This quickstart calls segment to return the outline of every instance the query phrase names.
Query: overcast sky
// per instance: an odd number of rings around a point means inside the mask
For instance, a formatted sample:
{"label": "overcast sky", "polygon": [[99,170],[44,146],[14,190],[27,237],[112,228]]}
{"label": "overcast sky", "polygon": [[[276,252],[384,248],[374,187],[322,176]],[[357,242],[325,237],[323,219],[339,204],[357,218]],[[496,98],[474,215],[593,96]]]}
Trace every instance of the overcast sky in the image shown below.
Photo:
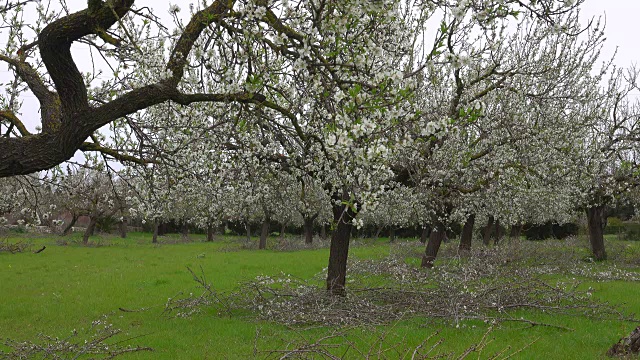
{"label": "overcast sky", "polygon": [[605,34],[607,39],[603,53],[603,56],[608,57],[612,56],[616,49],[618,50],[616,57],[615,63],[622,67],[627,67],[640,61],[640,35],[638,30],[640,27],[640,22],[638,16],[640,16],[640,0],[587,0],[583,6],[582,10],[582,14],[585,24],[591,17],[603,15],[606,21],[606,29]]}
{"label": "overcast sky", "polygon": [[[627,67],[640,61],[640,37],[638,29],[640,25],[638,18],[640,14],[640,0],[587,0],[583,6],[581,16],[585,25],[593,17],[602,16],[606,23],[606,42],[602,54],[603,61],[611,57],[617,51],[615,62],[619,67]],[[167,11],[170,3],[178,4],[183,9],[180,15],[185,16],[189,15],[188,4],[193,1],[179,0],[170,1],[147,0],[139,0],[135,3],[140,7],[147,6],[154,9],[155,14],[164,18],[168,18]],[[29,129],[33,131],[38,122],[38,115],[35,111],[38,107],[37,101],[33,95],[29,94],[24,99],[23,111],[21,115]],[[66,0],[72,12],[86,7],[87,0]],[[0,69],[0,81],[5,82],[8,74],[6,66],[2,65]],[[78,53],[76,57],[78,64],[82,69],[82,59],[85,55]],[[634,96],[640,96],[640,93],[635,93]]]}

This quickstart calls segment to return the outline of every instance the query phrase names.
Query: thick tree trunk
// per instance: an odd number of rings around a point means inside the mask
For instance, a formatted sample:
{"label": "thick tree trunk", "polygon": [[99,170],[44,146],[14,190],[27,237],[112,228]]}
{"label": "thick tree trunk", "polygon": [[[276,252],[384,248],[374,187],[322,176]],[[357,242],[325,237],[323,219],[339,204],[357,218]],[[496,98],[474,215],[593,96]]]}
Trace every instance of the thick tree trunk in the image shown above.
{"label": "thick tree trunk", "polygon": [[125,238],[127,237],[128,223],[127,219],[123,217],[123,220],[120,222],[119,227],[120,237],[124,239]]}
{"label": "thick tree trunk", "polygon": [[[339,205],[333,204],[332,208],[334,221],[336,226],[332,234],[330,246],[330,252],[327,277],[327,290],[334,295],[345,295],[346,274],[349,245],[352,228],[352,221],[355,215],[351,208],[342,204]],[[347,193],[338,199],[347,199]]]}
{"label": "thick tree trunk", "polygon": [[493,231],[494,218],[493,216],[489,216],[487,225],[484,229],[483,234],[483,244],[487,247],[490,243],[491,236]]}
{"label": "thick tree trunk", "polygon": [[159,221],[155,220],[153,223],[153,232],[152,243],[158,243],[158,239],[159,231],[160,226]]}
{"label": "thick tree trunk", "polygon": [[158,225],[158,234],[159,236],[163,236],[167,234],[166,224],[162,222],[159,222]]}
{"label": "thick tree trunk", "polygon": [[213,242],[215,237],[215,226],[211,223],[209,223],[207,227],[207,242]]}
{"label": "thick tree trunk", "polygon": [[259,249],[266,249],[267,240],[268,234],[269,236],[270,225],[270,221],[269,217],[266,217],[262,222],[260,239],[259,240]]}
{"label": "thick tree trunk", "polygon": [[285,237],[286,229],[286,224],[282,223],[281,225],[280,234],[280,241],[284,241]]}
{"label": "thick tree trunk", "polygon": [[459,247],[459,253],[470,252],[472,245],[473,231],[475,223],[475,214],[471,214],[467,219],[463,227]]}
{"label": "thick tree trunk", "polygon": [[422,260],[421,267],[426,268],[432,268],[441,244],[446,236],[446,232],[445,228],[442,224],[436,223],[431,232]]}
{"label": "thick tree trunk", "polygon": [[494,245],[498,245],[503,235],[502,228],[498,219],[495,222],[494,241]]}
{"label": "thick tree trunk", "polygon": [[187,224],[186,222],[182,224],[181,229],[181,234],[183,239],[185,240],[189,238],[189,229],[188,222]]}
{"label": "thick tree trunk", "polygon": [[313,228],[314,218],[312,217],[304,217],[303,220],[303,227],[305,239],[305,244],[312,244],[313,240]]}
{"label": "thick tree trunk", "polygon": [[72,230],[73,226],[74,226],[78,219],[78,215],[73,214],[70,222],[65,228],[62,232],[61,236],[65,236],[69,234]]}
{"label": "thick tree trunk", "polygon": [[426,244],[430,234],[430,227],[426,225],[423,225],[421,235],[420,241],[422,244]]}
{"label": "thick tree trunk", "polygon": [[605,260],[607,257],[604,242],[604,229],[606,222],[605,213],[604,215],[605,206],[603,205],[591,207],[586,209],[588,224],[590,242],[594,260],[599,261]]}
{"label": "thick tree trunk", "polygon": [[93,235],[96,225],[96,221],[95,217],[90,217],[90,220],[88,225],[83,235],[83,244],[87,246],[89,238],[92,234]]}

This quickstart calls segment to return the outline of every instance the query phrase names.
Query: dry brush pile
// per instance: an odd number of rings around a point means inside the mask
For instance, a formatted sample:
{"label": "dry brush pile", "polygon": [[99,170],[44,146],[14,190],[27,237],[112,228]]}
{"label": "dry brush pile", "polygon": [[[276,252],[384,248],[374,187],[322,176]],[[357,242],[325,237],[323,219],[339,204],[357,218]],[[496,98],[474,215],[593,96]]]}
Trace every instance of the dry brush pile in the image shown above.
{"label": "dry brush pile", "polygon": [[135,338],[123,338],[122,331],[108,322],[108,316],[105,315],[91,324],[84,334],[74,329],[69,336],[62,338],[40,334],[36,340],[18,341],[6,338],[3,345],[8,349],[4,352],[0,347],[0,360],[36,359],[112,359],[127,354],[154,350],[148,347],[136,345],[126,345]]}
{"label": "dry brush pile", "polygon": [[167,302],[165,312],[171,316],[189,316],[207,307],[213,307],[221,314],[246,314],[249,309],[251,316],[287,325],[303,325],[350,326],[387,324],[410,317],[418,317],[443,319],[457,326],[465,326],[464,320],[475,319],[490,322],[518,321],[531,325],[551,326],[571,330],[561,325],[537,322],[513,315],[514,311],[524,309],[535,309],[546,313],[576,315],[600,319],[634,320],[633,315],[625,313],[608,304],[593,299],[593,288],[582,286],[581,279],[640,281],[640,274],[623,261],[612,261],[606,265],[589,263],[584,260],[578,247],[568,242],[551,243],[514,242],[495,248],[478,250],[466,257],[460,257],[452,253],[452,248],[445,249],[440,265],[430,270],[419,269],[411,259],[416,257],[416,243],[400,243],[393,245],[390,256],[375,260],[351,260],[349,267],[350,281],[348,294],[341,298],[327,293],[321,286],[322,278],[301,279],[285,274],[273,276],[260,276],[243,284],[234,292],[222,294],[215,291],[204,275],[191,272],[203,291],[196,295],[177,295]]}

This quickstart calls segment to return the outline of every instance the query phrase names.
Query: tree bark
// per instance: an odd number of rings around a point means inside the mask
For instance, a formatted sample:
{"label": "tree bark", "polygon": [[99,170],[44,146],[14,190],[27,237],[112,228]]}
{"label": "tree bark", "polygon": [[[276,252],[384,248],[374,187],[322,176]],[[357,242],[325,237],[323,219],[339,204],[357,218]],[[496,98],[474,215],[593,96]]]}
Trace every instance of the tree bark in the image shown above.
{"label": "tree bark", "polygon": [[73,213],[70,223],[66,226],[61,235],[61,236],[65,236],[69,234],[72,230],[73,226],[74,226],[78,219],[78,215],[74,214]]}
{"label": "tree bark", "polygon": [[605,211],[605,205],[600,205],[587,208],[586,210],[588,222],[589,236],[592,253],[594,257],[594,260],[599,261],[605,260],[607,256],[605,249],[604,238],[604,228],[606,224]]}
{"label": "tree bark", "polygon": [[248,221],[245,223],[246,233],[246,239],[249,244],[251,241],[251,226],[249,222]]}
{"label": "tree bark", "polygon": [[323,240],[327,238],[326,224],[322,224],[320,228],[320,236]]}
{"label": "tree bark", "polygon": [[262,223],[261,229],[261,233],[259,241],[259,249],[263,250],[266,249],[267,239],[269,234],[270,226],[270,221],[269,217],[265,217],[265,218]]}
{"label": "tree bark", "polygon": [[426,268],[432,268],[438,252],[441,245],[446,235],[446,231],[444,225],[439,223],[436,223],[431,232],[422,260],[421,267]]}
{"label": "tree bark", "polygon": [[181,234],[183,239],[186,240],[189,238],[189,230],[188,223],[184,222],[181,227]]}
{"label": "tree bark", "polygon": [[[203,32],[210,24],[220,21],[220,16],[230,10],[229,1],[215,1],[194,14],[173,47],[165,66],[171,76],[158,82],[134,89],[105,104],[95,107],[89,106],[87,90],[83,77],[73,59],[70,48],[74,42],[90,34],[107,31],[130,11],[135,0],[124,0],[102,1],[88,1],[86,9],[63,16],[44,27],[38,34],[39,54],[48,72],[48,77],[54,85],[55,91],[51,91],[38,73],[23,60],[17,59],[12,62],[21,79],[27,84],[40,103],[42,122],[42,133],[14,138],[0,137],[0,178],[9,176],[24,175],[51,168],[71,158],[77,150],[102,151],[99,145],[85,141],[90,135],[103,126],[117,119],[168,100],[173,100],[183,105],[187,105],[197,101],[220,102],[263,103],[265,99],[263,95],[243,92],[222,96],[216,93],[209,96],[182,94],[178,89],[192,48]],[[127,158],[116,151],[106,149],[109,154],[117,158]]]}
{"label": "tree bark", "polygon": [[95,217],[90,217],[90,220],[88,225],[83,235],[83,244],[87,246],[89,238],[92,234],[93,235],[96,225],[96,221]]}
{"label": "tree bark", "polygon": [[120,223],[119,230],[121,239],[122,237],[123,239],[127,237],[128,223],[127,219],[123,217],[123,219]]}
{"label": "tree bark", "polygon": [[491,214],[488,219],[488,223],[484,229],[483,236],[483,244],[487,247],[490,243],[491,236],[493,231],[494,218]]}
{"label": "tree bark", "polygon": [[[334,295],[344,296],[346,293],[346,274],[349,246],[352,228],[352,221],[356,215],[350,207],[341,203],[338,205],[333,202],[332,209],[334,222],[336,225],[331,237],[329,262],[326,282],[328,291]],[[334,195],[333,200],[337,199],[340,201],[348,199],[348,195],[345,191],[342,196]]]}
{"label": "tree bark", "polygon": [[281,224],[280,235],[280,241],[284,241],[285,237],[286,228],[286,224],[284,223]]}
{"label": "tree bark", "polygon": [[396,228],[392,226],[391,225],[389,232],[389,242],[394,242],[396,239]]}
{"label": "tree bark", "polygon": [[420,241],[422,244],[426,244],[430,234],[431,229],[429,226],[425,225],[423,225],[421,234]]}
{"label": "tree bark", "polygon": [[473,231],[475,223],[475,214],[471,214],[467,219],[463,227],[459,247],[459,253],[470,252],[472,245]]}
{"label": "tree bark", "polygon": [[163,222],[158,222],[157,227],[158,225],[158,234],[159,236],[163,236],[166,235],[167,231],[167,227],[165,223]]}
{"label": "tree bark", "polygon": [[215,226],[211,223],[209,223],[207,227],[207,242],[213,242],[215,237]]}
{"label": "tree bark", "polygon": [[303,220],[303,227],[305,239],[305,244],[312,244],[313,242],[313,225],[315,217],[304,217]]}
{"label": "tree bark", "polygon": [[159,230],[160,226],[159,221],[155,220],[154,219],[153,226],[153,232],[152,243],[156,244],[158,241]]}
{"label": "tree bark", "polygon": [[501,240],[502,236],[503,236],[502,232],[502,228],[500,224],[499,220],[496,220],[494,224],[495,228],[494,235],[494,245],[496,245],[497,246]]}

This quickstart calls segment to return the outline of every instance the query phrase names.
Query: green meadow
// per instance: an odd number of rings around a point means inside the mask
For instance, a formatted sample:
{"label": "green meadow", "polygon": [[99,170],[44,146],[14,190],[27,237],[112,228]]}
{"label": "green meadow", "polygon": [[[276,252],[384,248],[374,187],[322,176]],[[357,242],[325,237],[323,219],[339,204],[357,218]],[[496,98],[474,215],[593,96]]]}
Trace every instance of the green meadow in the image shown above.
{"label": "green meadow", "polygon": [[[31,250],[16,254],[0,253],[0,338],[21,341],[44,342],[42,335],[67,339],[77,332],[73,339],[91,339],[91,323],[100,319],[123,331],[106,342],[116,345],[138,345],[154,349],[122,355],[123,359],[226,359],[281,358],[294,343],[312,343],[333,333],[325,342],[337,345],[330,350],[336,358],[367,358],[363,349],[386,346],[391,349],[373,358],[411,358],[412,353],[404,350],[418,347],[426,338],[430,338],[421,348],[434,347],[432,354],[460,354],[485,336],[486,347],[468,357],[485,359],[500,353],[498,358],[537,359],[601,359],[614,343],[631,332],[639,323],[612,317],[602,318],[533,309],[517,309],[506,314],[515,319],[523,318],[531,322],[510,321],[493,324],[480,320],[451,321],[422,315],[404,318],[386,325],[364,325],[346,328],[331,326],[287,326],[262,318],[258,320],[250,310],[222,313],[214,306],[202,308],[200,312],[186,318],[175,318],[163,312],[168,299],[202,291],[187,268],[202,270],[215,292],[232,293],[242,283],[263,275],[286,274],[322,286],[322,274],[328,260],[328,249],[276,250],[254,250],[243,248],[241,238],[225,237],[209,243],[195,234],[187,242],[164,240],[158,245],[151,244],[149,234],[133,233],[125,240],[101,235],[92,239],[92,246],[82,246],[76,233],[60,246],[60,237],[28,237],[24,234],[5,235],[0,241],[31,243]],[[628,317],[640,309],[640,283],[636,280],[603,280],[586,276],[580,279],[579,289],[590,289],[594,300],[609,303]],[[624,242],[608,239],[608,245],[614,244],[613,259],[587,265],[602,273],[618,268],[633,274],[640,269],[640,243]],[[355,241],[349,260],[379,259],[389,255],[391,247],[386,239]],[[450,256],[457,243],[451,242],[442,250],[443,256],[434,269],[416,271],[439,271],[461,259]],[[575,276],[551,273],[544,278],[550,283],[561,280],[574,280]],[[545,266],[544,259],[526,259],[521,266]],[[298,358],[330,358],[310,353],[297,353]],[[418,254],[423,248],[413,240],[408,246]],[[570,247],[572,254],[588,254],[587,249]],[[47,249],[37,254],[32,253],[44,245]],[[409,264],[418,264],[417,259],[406,259]],[[0,346],[0,351],[10,352],[7,346]],[[268,241],[276,244],[277,238]]]}

